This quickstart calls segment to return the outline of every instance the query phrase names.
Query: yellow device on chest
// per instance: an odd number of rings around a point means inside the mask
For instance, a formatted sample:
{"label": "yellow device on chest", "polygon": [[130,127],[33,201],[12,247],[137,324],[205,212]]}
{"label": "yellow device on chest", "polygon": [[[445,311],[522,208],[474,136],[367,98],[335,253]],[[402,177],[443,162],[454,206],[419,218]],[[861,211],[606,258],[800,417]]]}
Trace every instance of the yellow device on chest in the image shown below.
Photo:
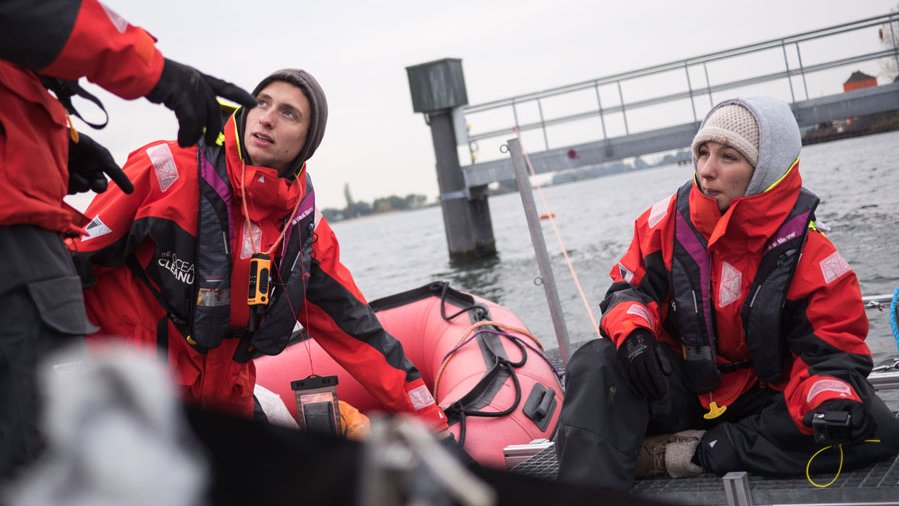
{"label": "yellow device on chest", "polygon": [[249,306],[264,306],[268,304],[269,300],[270,275],[271,271],[271,260],[269,255],[265,253],[256,253],[251,258],[249,272],[249,284],[247,301]]}

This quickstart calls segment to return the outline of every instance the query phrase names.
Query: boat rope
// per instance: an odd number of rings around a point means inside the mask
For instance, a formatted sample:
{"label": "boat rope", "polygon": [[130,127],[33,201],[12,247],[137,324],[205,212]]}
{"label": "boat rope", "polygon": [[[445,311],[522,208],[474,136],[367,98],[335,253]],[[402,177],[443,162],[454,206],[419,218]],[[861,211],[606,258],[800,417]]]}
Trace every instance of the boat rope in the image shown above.
{"label": "boat rope", "polygon": [[[514,412],[520,404],[522,396],[521,385],[515,370],[525,365],[528,357],[524,341],[513,336],[499,332],[499,334],[512,338],[512,342],[520,349],[521,357],[516,363],[490,350],[493,356],[493,364],[475,386],[470,389],[464,396],[454,402],[444,410],[450,420],[457,419],[459,424],[459,445],[465,446],[467,420],[468,416],[495,418],[504,417]],[[504,373],[511,377],[515,397],[507,408],[496,411],[484,411],[478,408],[470,407],[479,401],[496,378]],[[449,359],[462,347],[458,346],[444,357],[444,364],[448,363]],[[440,377],[445,368],[441,367],[435,385],[434,393],[436,397]],[[487,332],[480,329],[475,335]]]}
{"label": "boat rope", "polygon": [[517,341],[521,344],[537,354],[537,356],[549,366],[561,384],[561,377],[555,366],[544,354],[542,348],[538,349],[515,335],[505,332],[489,329],[480,329],[465,340],[454,347],[443,357],[447,359],[450,355],[455,353],[482,334],[492,334],[508,338]]}
{"label": "boat rope", "polygon": [[[584,291],[572,262],[568,254],[568,250],[564,243],[555,221],[555,214],[550,211],[548,202],[542,190],[542,186],[538,184],[534,186],[542,202],[543,212],[551,226],[568,268],[570,272],[579,295],[583,303],[587,314],[598,337],[602,338],[598,324],[593,314],[592,306],[589,301]],[[529,157],[528,152],[521,137],[518,127],[514,128],[516,137],[518,138],[530,175],[536,175]]]}
{"label": "boat rope", "polygon": [[[476,331],[481,328],[489,326],[501,329],[509,333],[516,333],[528,337],[540,350],[542,355],[543,348],[538,339],[531,334],[526,330],[506,325],[502,323],[494,321],[480,321],[471,326],[448,353],[443,358],[434,382],[434,388],[433,395],[438,398],[439,387],[440,381],[447,366],[469,338],[473,338]],[[503,333],[500,334],[509,337],[516,337]],[[514,343],[518,339],[513,339]]]}
{"label": "boat rope", "polygon": [[897,315],[899,315],[899,298],[899,288],[895,288],[893,294],[890,306],[889,322],[898,350],[899,348],[899,325],[897,325]]}
{"label": "boat rope", "polygon": [[446,315],[446,308],[447,296],[450,290],[449,283],[443,282],[442,285],[440,297],[440,313],[444,321],[450,321],[462,314],[473,310],[475,320],[484,320],[488,317],[489,313],[486,307],[481,304],[473,303],[463,307],[456,312],[449,316]]}
{"label": "boat rope", "polygon": [[[836,446],[839,452],[839,460],[838,467],[834,476],[829,482],[822,484],[815,482],[811,477],[810,468],[812,463],[817,456],[834,447],[832,445],[826,446],[820,449],[811,456],[806,466],[805,472],[807,481],[813,486],[817,488],[826,488],[835,483],[841,473],[844,461],[843,444],[837,444]],[[880,443],[880,440],[872,439],[863,441],[866,443]]]}

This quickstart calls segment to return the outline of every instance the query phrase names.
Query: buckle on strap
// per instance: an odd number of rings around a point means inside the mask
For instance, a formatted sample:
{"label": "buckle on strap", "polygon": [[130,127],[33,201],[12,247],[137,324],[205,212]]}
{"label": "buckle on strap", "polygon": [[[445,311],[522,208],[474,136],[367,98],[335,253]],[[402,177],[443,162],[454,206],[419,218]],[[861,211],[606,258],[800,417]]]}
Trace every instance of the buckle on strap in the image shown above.
{"label": "buckle on strap", "polygon": [[723,373],[732,372],[741,369],[748,368],[752,367],[752,362],[748,359],[744,360],[718,365],[718,369]]}

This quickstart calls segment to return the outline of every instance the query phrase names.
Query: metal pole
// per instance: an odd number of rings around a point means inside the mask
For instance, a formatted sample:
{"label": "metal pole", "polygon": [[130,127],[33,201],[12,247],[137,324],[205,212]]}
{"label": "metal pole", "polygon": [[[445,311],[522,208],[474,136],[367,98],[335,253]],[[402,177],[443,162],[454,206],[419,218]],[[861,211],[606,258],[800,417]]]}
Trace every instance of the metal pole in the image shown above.
{"label": "metal pole", "polygon": [[798,41],[795,44],[801,74],[806,100],[810,99],[808,92],[806,77],[804,70],[804,67],[802,62],[801,53]]}
{"label": "metal pole", "polygon": [[604,141],[607,139],[606,128],[604,120],[604,115],[598,85],[594,84],[594,88],[597,100],[599,113]]}
{"label": "metal pole", "polygon": [[534,200],[525,160],[519,141],[516,137],[507,142],[515,171],[516,179],[531,237],[554,329],[559,346],[562,362],[566,368],[570,355],[570,348],[567,330],[555,281]]}
{"label": "metal pole", "polygon": [[725,490],[725,495],[728,506],[753,506],[752,495],[748,480],[748,473],[744,471],[740,472],[729,472],[723,478],[723,482]]}
{"label": "metal pole", "polygon": [[616,81],[617,87],[618,88],[620,104],[624,121],[625,130],[625,134],[629,136],[629,130],[626,115],[626,111],[624,102],[622,89],[621,86],[620,81]]}
{"label": "metal pole", "polygon": [[537,102],[538,109],[543,136],[545,145],[545,149],[547,150],[549,149],[544,117],[542,109],[542,105],[540,100],[538,97]]}
{"label": "metal pole", "polygon": [[688,90],[690,98],[692,111],[693,112],[694,122],[698,121],[695,104],[691,81],[689,73],[689,68],[687,63],[685,60],[684,64],[684,68],[688,86]]}
{"label": "metal pole", "polygon": [[709,76],[706,63],[703,63],[703,67],[705,76],[707,82],[707,86],[708,94],[710,102],[710,107],[713,107],[714,105],[712,93],[712,88],[711,88]]}
{"label": "metal pole", "polygon": [[896,60],[897,68],[897,72],[899,72],[899,51],[897,51],[897,44],[896,35],[894,32],[893,24],[898,21],[896,19],[895,21],[891,15],[888,24],[890,28],[890,32],[891,40],[894,52],[894,56]]}
{"label": "metal pole", "polygon": [[514,124],[517,129],[519,126],[519,120],[517,112],[516,102],[514,100],[512,103],[512,108],[514,120]]}
{"label": "metal pole", "polygon": [[781,44],[784,57],[786,72],[791,94],[793,108],[795,112],[796,100],[791,77],[789,73],[790,71],[786,49],[785,44],[783,40],[781,40]]}

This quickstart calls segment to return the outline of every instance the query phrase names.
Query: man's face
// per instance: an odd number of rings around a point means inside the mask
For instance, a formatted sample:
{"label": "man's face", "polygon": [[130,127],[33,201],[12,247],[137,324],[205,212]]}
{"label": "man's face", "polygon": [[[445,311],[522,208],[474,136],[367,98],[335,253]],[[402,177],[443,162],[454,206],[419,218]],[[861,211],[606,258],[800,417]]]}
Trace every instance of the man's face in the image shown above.
{"label": "man's face", "polygon": [[280,171],[288,168],[289,164],[297,157],[305,142],[311,119],[311,105],[305,94],[300,88],[283,81],[274,81],[259,92],[256,106],[248,111],[243,143],[254,165],[276,169]]}

